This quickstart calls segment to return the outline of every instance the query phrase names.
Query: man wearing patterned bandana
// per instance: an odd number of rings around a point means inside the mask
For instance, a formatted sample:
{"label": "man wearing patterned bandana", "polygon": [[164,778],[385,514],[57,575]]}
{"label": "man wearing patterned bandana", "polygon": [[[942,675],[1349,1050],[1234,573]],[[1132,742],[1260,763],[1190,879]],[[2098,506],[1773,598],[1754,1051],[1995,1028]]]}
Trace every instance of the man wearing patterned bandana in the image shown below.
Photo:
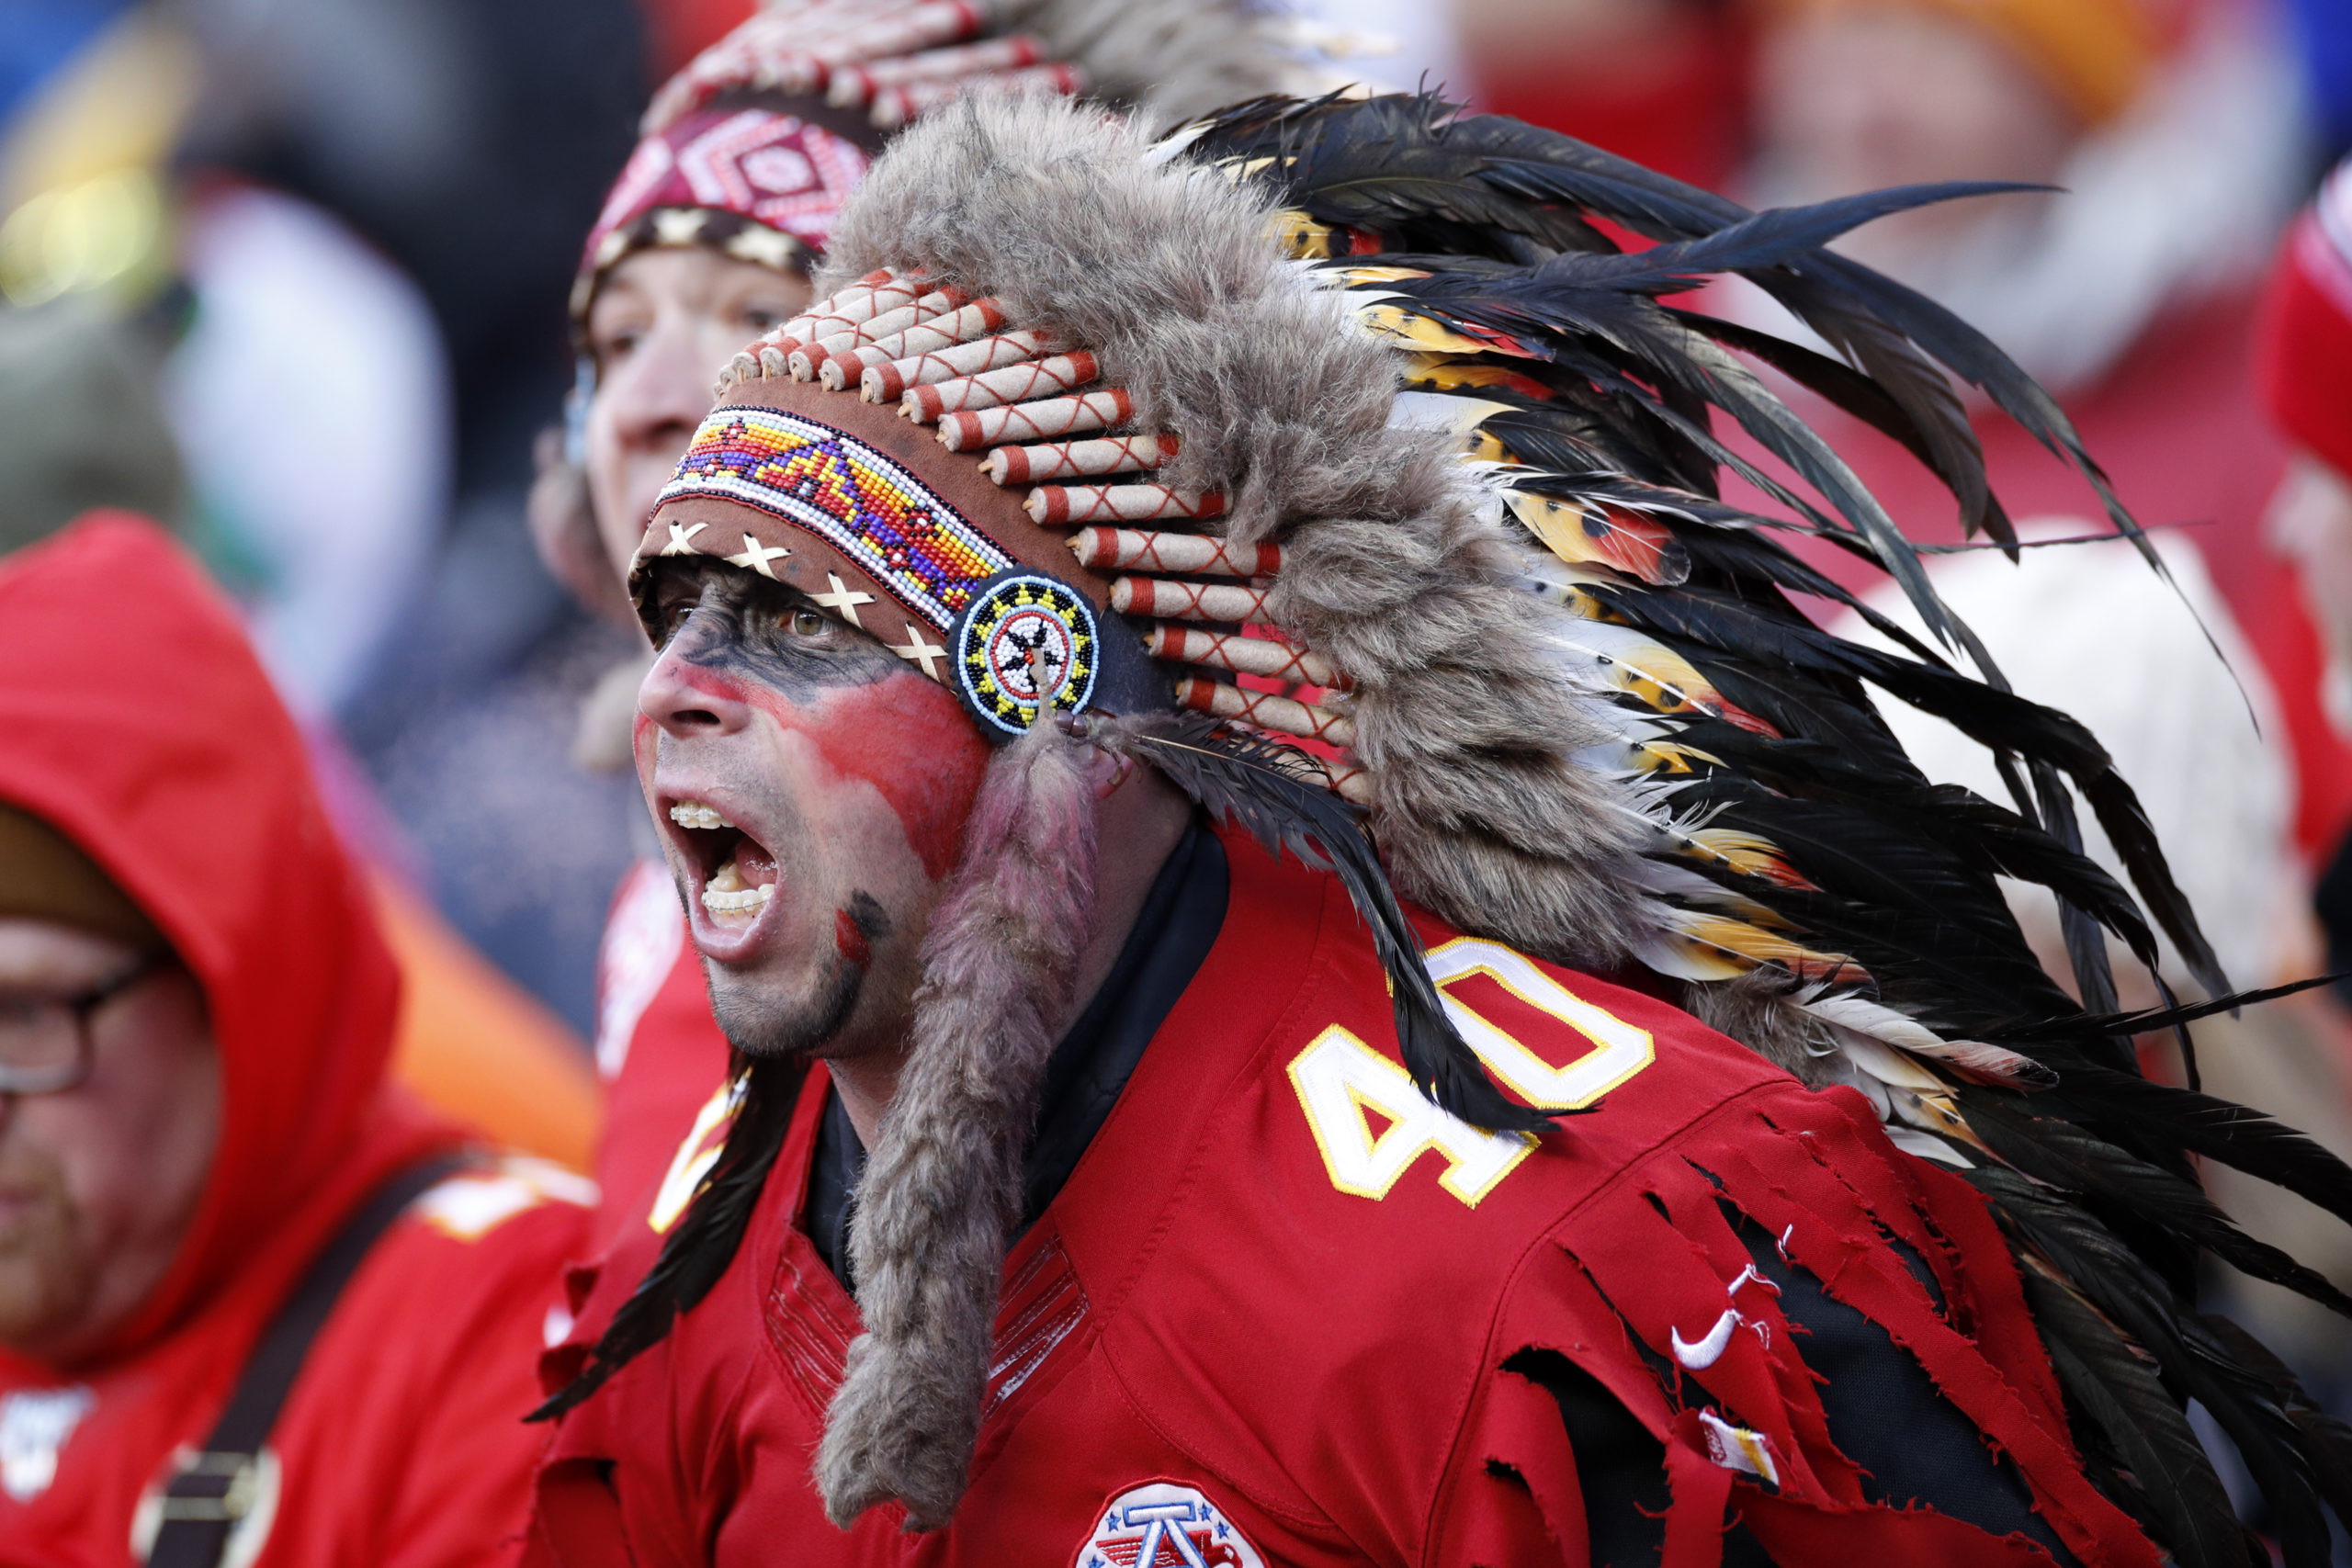
{"label": "man wearing patterned bandana", "polygon": [[[730,1123],[680,1150],[681,1189],[582,1286],[579,1325],[543,1366],[557,1429],[529,1549],[537,1563],[1261,1563],[2245,1562],[2246,1541],[2182,1408],[2199,1398],[2256,1464],[2290,1562],[2324,1562],[2346,1437],[2235,1326],[2197,1314],[2179,1265],[2194,1247],[2349,1309],[2331,1284],[2240,1234],[2197,1191],[2184,1148],[2238,1164],[2352,1213],[2352,1174],[2254,1113],[2136,1077],[2125,1020],[2086,1011],[2038,969],[1999,897],[1997,874],[2052,885],[2090,930],[2075,980],[2098,1010],[2113,992],[2096,924],[2154,963],[2147,913],[2079,853],[2062,773],[2131,852],[2138,893],[2209,990],[2227,990],[2125,787],[2088,734],[1928,649],[1876,655],[1816,630],[1783,595],[1837,592],[1714,492],[1721,412],[1820,491],[1819,503],[1747,465],[1801,518],[1884,563],[1955,648],[1966,642],[1871,500],[1733,352],[1774,363],[1911,440],[1984,527],[2007,530],[1953,433],[1941,359],[2096,473],[2040,390],[1962,324],[1819,246],[1921,191],[1760,216],[1530,128],[1413,97],[1244,104],[1165,141],[1042,99],[957,104],[902,136],[843,209],[815,307],[739,355],[639,543],[629,588],[660,654],[640,692],[636,760],[738,1067]],[[1866,704],[1863,680],[1956,720],[2010,759],[2015,809],[1920,780]],[[1845,366],[1657,301],[1718,268],[1754,276],[1857,355]],[[1592,218],[1661,243],[1623,255]]]}
{"label": "man wearing patterned bandana", "polygon": [[[581,373],[567,434],[545,437],[530,516],[543,560],[587,608],[634,626],[621,581],[651,508],[707,405],[710,384],[741,344],[798,312],[809,300],[808,279],[842,201],[892,130],[963,91],[1012,85],[1086,94],[1162,123],[1209,106],[1310,81],[1262,22],[1228,5],[1025,0],[987,6],[788,0],[768,6],[678,74],[647,112],[644,138],[613,188],[585,246],[571,304]],[[603,1229],[639,1221],[681,1136],[698,1115],[714,1130],[727,1057],[658,855],[629,872],[616,895],[600,961],[598,1062],[612,1089],[597,1173],[609,1197]],[[578,754],[594,766],[625,765],[628,708],[614,697],[634,692],[644,663],[635,659],[607,680],[583,711]]]}

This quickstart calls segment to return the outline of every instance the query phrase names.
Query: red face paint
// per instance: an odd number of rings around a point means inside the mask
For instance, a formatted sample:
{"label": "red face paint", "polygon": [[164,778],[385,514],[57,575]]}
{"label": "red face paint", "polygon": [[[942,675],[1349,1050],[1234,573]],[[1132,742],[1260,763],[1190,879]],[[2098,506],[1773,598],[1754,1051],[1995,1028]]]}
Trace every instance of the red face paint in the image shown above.
{"label": "red face paint", "polygon": [[871,954],[867,939],[849,912],[845,909],[837,911],[836,925],[836,947],[845,963],[860,968],[871,967]]}
{"label": "red face paint", "polygon": [[806,736],[837,773],[871,784],[897,815],[929,878],[943,878],[960,858],[964,830],[990,750],[947,691],[910,671],[870,684],[830,688],[815,704],[804,706],[763,685],[740,688],[741,698],[773,717],[782,728]]}

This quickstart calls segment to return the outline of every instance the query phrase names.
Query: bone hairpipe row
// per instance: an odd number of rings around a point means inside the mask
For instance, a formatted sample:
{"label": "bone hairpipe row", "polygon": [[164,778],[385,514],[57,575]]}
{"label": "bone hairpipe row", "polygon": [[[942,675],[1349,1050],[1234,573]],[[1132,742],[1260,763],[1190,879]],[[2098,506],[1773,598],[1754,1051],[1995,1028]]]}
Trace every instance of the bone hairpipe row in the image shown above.
{"label": "bone hairpipe row", "polygon": [[1354,734],[1352,721],[1345,716],[1282,696],[1193,677],[1178,682],[1175,695],[1179,705],[1222,718],[1232,719],[1343,747],[1351,744]]}
{"label": "bone hairpipe row", "polygon": [[[901,415],[918,423],[930,423],[949,413],[987,409],[1072,391],[1097,378],[1098,366],[1093,354],[1081,351],[993,368],[986,372],[907,388],[900,400]],[[873,389],[893,367],[868,368],[865,387]],[[885,400],[877,396],[866,399],[870,401]]]}
{"label": "bone hairpipe row", "polygon": [[1013,35],[849,66],[832,72],[827,89],[827,104],[836,107],[865,107],[881,90],[914,84],[950,80],[979,73],[1010,71],[1034,64],[1046,58],[1041,41],[1030,35]]}
{"label": "bone hairpipe row", "polygon": [[956,310],[968,302],[969,296],[956,288],[944,287],[928,291],[912,300],[878,312],[863,321],[815,339],[804,341],[803,346],[813,355],[830,354],[883,339],[918,322]]}
{"label": "bone hairpipe row", "polygon": [[888,56],[900,55],[967,39],[985,26],[986,12],[965,0],[924,0],[919,4],[813,45],[805,55],[818,70],[813,79],[786,90],[807,95],[826,85],[832,70]]}
{"label": "bone hairpipe row", "polygon": [[1081,564],[1091,568],[1255,579],[1273,576],[1280,569],[1283,550],[1275,544],[1238,545],[1211,536],[1193,533],[1136,531],[1105,527],[1086,527],[1068,541]]}
{"label": "bone hairpipe row", "polygon": [[1109,437],[995,447],[981,466],[999,486],[1154,468],[1174,459],[1181,443],[1173,434]]}
{"label": "bone hairpipe row", "polygon": [[873,272],[757,339],[733,356],[719,383],[722,389],[731,381],[789,375],[788,355],[820,336],[850,329],[882,310],[912,301],[921,292],[911,277],[899,281],[888,268]]}
{"label": "bone hairpipe row", "polygon": [[1164,623],[1155,625],[1146,633],[1146,649],[1153,656],[1176,662],[1249,673],[1313,686],[1344,690],[1346,683],[1320,654],[1263,637],[1246,637]]}
{"label": "bone hairpipe row", "polygon": [[[887,363],[908,351],[890,351],[918,330],[931,329],[933,334],[919,341],[912,352],[953,344],[993,327],[964,329],[967,318],[975,323],[981,320],[962,291],[942,288],[910,305],[877,316],[862,325],[788,353],[788,363],[795,379],[812,380],[838,359],[852,375],[867,363]],[[840,389],[847,377],[839,375],[825,383],[831,389]]]}
{"label": "bone hairpipe row", "polygon": [[864,401],[881,404],[919,385],[953,380],[1025,361],[1053,351],[1050,343],[1041,333],[1027,330],[978,338],[935,352],[917,355],[885,365],[865,367],[861,378],[861,395]]}
{"label": "bone hairpipe row", "polygon": [[786,321],[761,341],[790,353],[792,348],[814,344],[825,337],[857,327],[880,313],[910,304],[927,291],[918,277],[900,277],[888,269],[878,269],[816,305],[808,312]]}
{"label": "bone hairpipe row", "polygon": [[1111,608],[1123,613],[1185,620],[1238,623],[1267,621],[1264,591],[1259,588],[1221,584],[1198,584],[1147,576],[1115,578],[1111,590]]}
{"label": "bone hairpipe row", "polygon": [[853,377],[861,378],[865,368],[884,367],[908,357],[954,346],[995,333],[1003,323],[1003,315],[994,300],[983,299],[949,313],[928,316],[916,324],[865,344],[830,353],[818,367],[819,378],[828,390],[843,390]]}
{"label": "bone hairpipe row", "polygon": [[949,451],[967,451],[1008,441],[1026,441],[1064,436],[1125,423],[1133,417],[1133,400],[1124,388],[945,415],[939,423],[938,439]]}
{"label": "bone hairpipe row", "polygon": [[1040,485],[1033,489],[1023,507],[1033,520],[1042,525],[1140,522],[1171,519],[1199,520],[1222,515],[1226,500],[1221,492],[1189,493],[1153,481],[1117,484],[1066,486]]}
{"label": "bone hairpipe row", "polygon": [[1018,69],[941,81],[914,83],[879,92],[875,98],[868,118],[876,128],[887,130],[899,129],[932,107],[975,87],[984,86],[992,91],[1020,91],[1042,88],[1066,96],[1084,91],[1089,80],[1077,64],[1049,62]]}
{"label": "bone hairpipe row", "polygon": [[760,13],[729,39],[700,55],[659,92],[648,112],[647,131],[663,128],[717,92],[730,87],[775,88],[790,96],[806,96],[825,87],[833,71],[957,41],[979,31],[989,17],[984,5],[955,0],[874,0],[865,6],[799,6]]}

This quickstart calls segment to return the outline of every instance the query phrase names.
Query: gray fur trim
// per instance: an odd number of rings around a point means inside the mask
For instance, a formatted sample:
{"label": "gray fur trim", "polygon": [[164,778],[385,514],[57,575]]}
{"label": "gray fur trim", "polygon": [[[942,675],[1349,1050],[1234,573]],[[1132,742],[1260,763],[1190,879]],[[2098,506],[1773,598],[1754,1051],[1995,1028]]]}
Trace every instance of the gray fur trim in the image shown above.
{"label": "gray fur trim", "polygon": [[1344,301],[1283,257],[1269,237],[1273,208],[1261,190],[1183,163],[1148,166],[1143,132],[1049,97],[960,100],[910,129],[879,160],[836,227],[820,293],[879,266],[918,266],[1001,300],[1011,320],[1089,346],[1137,402],[1137,428],[1176,430],[1184,452],[1162,477],[1179,488],[1223,490],[1232,536],[1282,541],[1289,553],[1270,603],[1273,615],[1352,676],[1358,755],[1371,772],[1379,836],[1403,893],[1462,927],[1564,962],[1611,963],[1634,946],[1633,859],[1651,830],[1614,782],[1569,760],[1608,735],[1534,650],[1538,611],[1506,581],[1510,566],[1493,502],[1435,437],[1389,428],[1396,358],[1349,321]]}
{"label": "gray fur trim", "polygon": [[1844,1059],[1825,1023],[1789,1001],[1800,984],[1785,973],[1762,968],[1726,981],[1686,982],[1680,987],[1680,1005],[1699,1021],[1739,1042],[1811,1087],[1838,1081]]}
{"label": "gray fur trim", "polygon": [[1035,1126],[1042,1072],[1069,1010],[1077,960],[1089,941],[1095,912],[1096,810],[1088,750],[1041,724],[992,758],[967,833],[967,854],[926,934],[909,1062],[876,1139],[853,1212],[850,1247],[866,1331],[849,1347],[846,1379],[831,1401],[816,1471],[830,1518],[844,1529],[871,1506],[895,1499],[906,1506],[912,1529],[944,1526],[965,1491],[990,1366],[992,1332],[1008,1234],[1020,1216],[1023,1153]]}

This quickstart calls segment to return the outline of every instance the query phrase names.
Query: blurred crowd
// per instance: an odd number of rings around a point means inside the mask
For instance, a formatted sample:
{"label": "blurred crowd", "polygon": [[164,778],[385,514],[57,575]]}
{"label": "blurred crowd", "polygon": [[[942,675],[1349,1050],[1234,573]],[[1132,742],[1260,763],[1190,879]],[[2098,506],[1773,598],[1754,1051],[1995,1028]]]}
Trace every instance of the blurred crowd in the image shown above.
{"label": "blurred crowd", "polygon": [[[643,849],[642,806],[607,710],[639,643],[592,542],[568,570],[560,527],[530,525],[534,479],[556,472],[579,369],[566,293],[651,86],[749,13],[748,0],[0,0],[0,552],[42,539],[93,506],[124,507],[164,523],[233,596],[306,748],[337,830],[366,864],[411,991],[399,1071],[414,1088],[523,1148],[583,1166],[599,1113],[589,1048],[600,1027],[599,936]],[[2352,964],[2352,192],[2323,182],[2352,141],[2352,13],[2335,0],[1323,0],[1299,8],[1367,49],[1364,70],[1550,126],[1759,206],[1950,178],[2029,186],[1868,227],[1846,247],[1976,322],[2054,392],[2152,538],[2162,579],[2107,531],[2066,467],[2002,421],[1978,421],[1996,484],[2029,546],[2016,560],[1962,536],[1951,503],[1892,442],[1860,429],[1833,435],[1907,533],[1941,547],[1938,581],[2020,691],[2085,717],[2140,790],[2233,978],[2252,987]],[[2352,1014],[2324,993],[2200,1027],[2196,1055],[2151,1042],[2149,1068],[2274,1111],[2352,1154]],[[2238,1302],[2342,1407],[2352,1398],[2352,1346],[2280,1291]],[[2255,1229],[2352,1282],[2352,1258],[2289,1201],[2246,1196]],[[1891,713],[1929,772],[1995,793],[1973,746]],[[482,1083],[468,1041],[525,1041],[510,1081]],[[1726,302],[1754,324],[1802,334],[1761,293]],[[2055,913],[2025,909],[2055,962]]]}

